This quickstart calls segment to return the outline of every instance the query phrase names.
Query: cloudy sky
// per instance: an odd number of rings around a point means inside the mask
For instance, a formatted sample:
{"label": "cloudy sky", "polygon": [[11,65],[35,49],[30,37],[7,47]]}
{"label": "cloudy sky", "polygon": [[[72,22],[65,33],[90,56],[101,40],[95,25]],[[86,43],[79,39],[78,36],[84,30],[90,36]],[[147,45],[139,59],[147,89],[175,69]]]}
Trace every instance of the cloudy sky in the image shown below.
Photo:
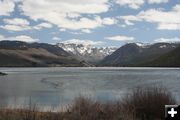
{"label": "cloudy sky", "polygon": [[68,42],[83,43],[90,44],[96,46],[120,46],[126,43],[131,42],[141,42],[145,43],[164,42],[176,42],[180,41],[180,0],[0,0],[0,40],[17,40],[29,42],[44,42],[53,44],[60,42]]}

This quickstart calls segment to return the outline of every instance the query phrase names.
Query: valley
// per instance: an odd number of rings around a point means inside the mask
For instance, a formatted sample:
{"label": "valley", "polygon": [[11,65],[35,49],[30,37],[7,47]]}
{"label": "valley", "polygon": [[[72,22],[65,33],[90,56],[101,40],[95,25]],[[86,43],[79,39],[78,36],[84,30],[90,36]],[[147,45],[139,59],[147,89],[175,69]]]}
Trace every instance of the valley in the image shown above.
{"label": "valley", "polygon": [[94,47],[89,45],[77,44],[72,44],[58,43],[55,45],[44,43],[28,43],[16,41],[0,41],[0,66],[3,67],[96,67],[94,66],[100,67],[107,66],[130,67],[179,67],[180,65],[179,61],[180,61],[180,43],[156,43],[152,44],[134,43],[129,43],[124,45],[119,48],[115,47]]}

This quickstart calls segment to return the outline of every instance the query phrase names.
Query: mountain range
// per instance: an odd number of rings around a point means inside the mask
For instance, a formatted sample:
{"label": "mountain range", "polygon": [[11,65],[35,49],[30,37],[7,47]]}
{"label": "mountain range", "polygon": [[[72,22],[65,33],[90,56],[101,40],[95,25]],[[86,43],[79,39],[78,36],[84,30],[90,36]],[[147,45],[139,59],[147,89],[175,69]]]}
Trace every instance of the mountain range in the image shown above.
{"label": "mountain range", "polygon": [[0,41],[0,67],[40,67],[61,66],[65,66],[72,67],[76,66],[80,67],[85,66],[83,67],[100,66],[109,66],[132,67],[180,67],[180,43],[156,43],[152,44],[134,43],[128,43],[117,49],[116,47],[103,47],[99,48],[97,47],[93,47],[89,45],[77,44],[69,44],[59,43],[55,45],[44,43],[28,43],[17,41]]}
{"label": "mountain range", "polygon": [[152,61],[142,64],[141,65],[141,66],[156,67],[180,67],[180,47],[178,47],[173,50],[163,55],[162,55],[156,59]]}
{"label": "mountain range", "polygon": [[[173,57],[171,56],[170,58],[171,52],[175,53],[173,55],[173,56],[177,56],[180,44],[178,43],[162,43],[148,44],[134,43],[130,43],[121,47],[115,51],[115,52],[108,56],[103,59],[99,64],[101,66],[160,66],[158,67],[165,66],[170,66],[172,65],[167,65],[165,64],[165,60],[170,60],[167,62],[171,63],[177,60]],[[172,51],[176,50],[175,52]]]}
{"label": "mountain range", "polygon": [[69,43],[59,43],[56,45],[60,47],[70,54],[74,56],[78,59],[86,61],[92,63],[96,63],[100,61],[106,57],[107,56],[111,54],[116,50],[118,49],[115,47],[93,47],[90,45],[81,44]]}
{"label": "mountain range", "polygon": [[16,41],[0,41],[0,66],[3,67],[29,67],[34,66],[32,67],[37,67],[42,66],[40,67],[49,66],[88,66],[88,64],[84,62],[78,60],[70,54],[59,47],[55,45],[45,44],[47,43],[28,43]]}

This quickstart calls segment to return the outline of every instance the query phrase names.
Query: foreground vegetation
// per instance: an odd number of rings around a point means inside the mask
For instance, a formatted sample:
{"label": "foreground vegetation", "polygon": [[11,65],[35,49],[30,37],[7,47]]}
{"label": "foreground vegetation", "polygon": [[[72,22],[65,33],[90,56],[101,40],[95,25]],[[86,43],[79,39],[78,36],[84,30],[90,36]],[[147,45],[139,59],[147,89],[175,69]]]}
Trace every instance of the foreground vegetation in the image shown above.
{"label": "foreground vegetation", "polygon": [[42,112],[38,111],[35,106],[33,107],[31,106],[27,109],[1,109],[0,112],[0,120],[164,120],[164,105],[169,104],[176,104],[175,100],[169,92],[164,88],[152,87],[154,88],[138,88],[134,90],[133,91],[133,92],[125,97],[120,101],[109,103],[102,103],[81,97],[77,98],[72,105],[68,106],[66,111],[64,112]]}

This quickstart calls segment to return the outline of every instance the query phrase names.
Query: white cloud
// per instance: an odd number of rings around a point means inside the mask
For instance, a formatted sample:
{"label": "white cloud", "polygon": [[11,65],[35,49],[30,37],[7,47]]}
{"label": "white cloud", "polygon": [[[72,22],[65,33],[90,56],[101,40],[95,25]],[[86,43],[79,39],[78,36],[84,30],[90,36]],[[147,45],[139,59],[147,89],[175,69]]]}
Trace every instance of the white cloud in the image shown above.
{"label": "white cloud", "polygon": [[[89,30],[88,32],[92,29],[106,25],[111,25],[116,24],[116,20],[113,18],[102,18],[97,14],[103,13],[108,11],[110,7],[109,0],[89,0],[91,1],[83,0],[42,0],[34,2],[34,0],[6,0],[4,1],[9,1],[10,4],[11,3],[15,4],[15,2],[19,2],[18,7],[25,16],[28,16],[35,21],[40,20],[47,22],[36,26],[32,26],[34,29],[51,28],[53,24],[57,26],[61,29],[80,30],[84,29],[87,33],[87,29]],[[30,30],[30,25],[28,28],[28,21],[22,19],[17,18],[10,20],[6,19],[5,21],[7,25],[1,26],[1,28],[8,30],[17,31]],[[82,16],[82,14],[85,15],[89,15],[86,17]],[[22,28],[22,25],[24,21],[24,28]],[[8,2],[2,2],[4,3],[8,3]],[[12,11],[15,9],[11,10]]]}
{"label": "white cloud", "polygon": [[58,37],[53,37],[53,40],[58,41],[62,39]]}
{"label": "white cloud", "polygon": [[84,33],[92,33],[92,31],[88,29],[82,29],[81,31]]}
{"label": "white cloud", "polygon": [[144,21],[152,23],[155,23],[159,26],[156,28],[160,29],[173,30],[180,30],[180,5],[177,5],[173,7],[172,10],[168,11],[167,11],[152,9],[145,11],[141,11],[139,14],[135,15],[121,16],[120,18],[124,20],[128,26],[127,21],[130,23],[135,24],[132,22],[137,21]]}
{"label": "white cloud", "polygon": [[68,44],[72,44],[70,43],[77,44],[90,45],[99,45],[104,43],[102,41],[98,41],[86,40],[74,39],[70,39],[72,40],[67,40],[62,43]]}
{"label": "white cloud", "polygon": [[160,38],[153,41],[158,42],[170,42],[171,43],[176,42],[180,42],[180,38],[176,37],[172,38]]}
{"label": "white cloud", "polygon": [[167,0],[116,0],[116,3],[120,5],[121,6],[126,6],[132,9],[138,9],[146,2],[148,2],[150,4],[157,4],[166,3],[169,1]]}
{"label": "white cloud", "polygon": [[52,28],[53,26],[49,23],[43,22],[45,23],[41,23],[35,26],[34,25],[34,29],[41,30],[39,29],[48,28]]}
{"label": "white cloud", "polygon": [[121,6],[127,6],[133,9],[137,9],[141,7],[139,6],[142,6],[144,4],[144,0],[116,0],[116,3],[120,5]]}
{"label": "white cloud", "polygon": [[166,3],[170,0],[148,0],[149,5],[150,4],[155,4]]}
{"label": "white cloud", "polygon": [[39,15],[41,11],[42,14],[46,12],[48,13],[44,15],[50,14],[56,13],[61,15],[66,14],[73,14],[77,16],[79,14],[94,14],[98,13],[107,12],[109,8],[108,1],[109,0],[52,0],[43,0],[34,2],[34,0],[24,0],[26,1],[22,1],[22,6],[21,6],[23,11],[27,14],[34,18],[38,18],[37,19],[40,17]]}
{"label": "white cloud", "polygon": [[180,30],[180,24],[172,23],[160,23],[158,26],[159,31],[160,30],[165,30],[163,29],[170,30]]}
{"label": "white cloud", "polygon": [[28,25],[30,25],[29,21],[25,20],[27,19],[17,18],[13,18],[15,19],[6,19],[2,20],[5,21],[3,22],[7,24],[3,26],[0,26],[0,28],[7,30],[14,31],[18,31],[29,30],[32,28]]}
{"label": "white cloud", "polygon": [[6,37],[2,35],[0,35],[0,41],[4,40],[15,41],[19,41],[28,42],[32,43],[30,42],[35,42],[39,41],[39,39],[35,39],[29,36],[25,35],[16,36],[10,37]]}
{"label": "white cloud", "polygon": [[25,20],[27,19],[17,18],[13,18],[15,19],[4,19],[3,21],[8,24],[14,25],[18,25],[25,26],[30,24],[29,21]]}
{"label": "white cloud", "polygon": [[92,30],[90,29],[82,29],[79,31],[74,31],[68,32],[75,35],[80,35],[85,33],[88,34],[92,33]]}
{"label": "white cloud", "polygon": [[106,25],[112,25],[117,23],[117,20],[114,18],[104,18],[103,20],[103,24]]}
{"label": "white cloud", "polygon": [[32,28],[30,26],[26,26],[12,25],[3,25],[5,26],[0,26],[0,28],[10,31],[21,31],[30,30]]}
{"label": "white cloud", "polygon": [[120,16],[119,18],[124,20],[126,25],[134,25],[134,23],[130,21],[143,21],[141,19],[136,16],[130,15],[128,16]]}
{"label": "white cloud", "polygon": [[4,36],[2,35],[0,35],[0,40],[4,40]]}
{"label": "white cloud", "polygon": [[34,26],[30,26],[30,22],[28,20],[20,18],[14,18],[12,19],[4,19],[3,22],[7,25],[4,25],[0,26],[0,28],[11,31],[23,31],[35,29],[38,30],[45,28],[51,28],[52,26],[50,23],[44,22]]}
{"label": "white cloud", "polygon": [[67,30],[62,28],[58,30],[62,31],[60,32],[65,32]]}
{"label": "white cloud", "polygon": [[68,32],[75,35],[80,35],[84,33],[80,32],[76,32],[72,31],[74,32]]}
{"label": "white cloud", "polygon": [[13,12],[15,7],[15,3],[11,0],[0,0],[0,15],[9,16],[11,12]]}
{"label": "white cloud", "polygon": [[106,37],[105,39],[116,41],[134,41],[136,39],[134,37],[124,36],[120,35],[118,36]]}
{"label": "white cloud", "polygon": [[[52,0],[43,0],[34,2],[34,0],[24,0],[20,6],[21,10],[22,10],[24,15],[28,16],[32,19],[35,20],[43,20],[56,25],[61,29],[79,30],[82,29],[92,29],[105,25],[112,25],[114,21],[106,18],[103,18],[93,15],[103,13],[108,11],[110,7],[109,3],[108,5],[109,0]],[[82,17],[82,14],[90,15],[91,17],[92,18],[86,17]]]}
{"label": "white cloud", "polygon": [[125,20],[125,24],[128,25],[134,25],[134,23],[127,20]]}

